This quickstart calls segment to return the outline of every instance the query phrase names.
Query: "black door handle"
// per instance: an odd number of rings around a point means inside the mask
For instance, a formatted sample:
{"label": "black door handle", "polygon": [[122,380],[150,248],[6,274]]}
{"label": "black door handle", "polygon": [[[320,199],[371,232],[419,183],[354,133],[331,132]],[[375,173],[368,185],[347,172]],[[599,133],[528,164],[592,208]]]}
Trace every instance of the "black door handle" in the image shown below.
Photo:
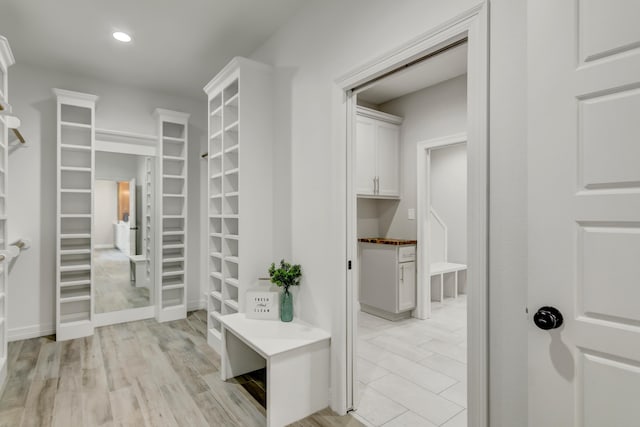
{"label": "black door handle", "polygon": [[563,323],[563,317],[559,310],[554,307],[548,306],[544,306],[539,309],[534,315],[533,319],[535,324],[541,329],[545,330],[549,330],[559,328]]}

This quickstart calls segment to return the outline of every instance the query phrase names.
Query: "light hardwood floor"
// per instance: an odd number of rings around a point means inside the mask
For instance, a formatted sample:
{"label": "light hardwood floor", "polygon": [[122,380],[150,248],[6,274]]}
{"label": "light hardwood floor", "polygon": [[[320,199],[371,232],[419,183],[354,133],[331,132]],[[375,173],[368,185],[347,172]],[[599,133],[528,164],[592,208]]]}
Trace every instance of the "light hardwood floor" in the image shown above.
{"label": "light hardwood floor", "polygon": [[[61,342],[54,341],[54,337],[45,337],[9,343],[9,379],[0,401],[0,426],[60,426],[64,427],[87,426],[227,426],[249,427],[265,425],[264,408],[246,391],[260,386],[260,381],[253,381],[249,378],[223,382],[219,376],[220,358],[206,343],[206,312],[190,312],[187,319],[160,324],[153,320],[148,320],[98,328],[92,337]],[[363,425],[349,416],[338,416],[327,409],[294,424],[298,427],[354,427]]]}

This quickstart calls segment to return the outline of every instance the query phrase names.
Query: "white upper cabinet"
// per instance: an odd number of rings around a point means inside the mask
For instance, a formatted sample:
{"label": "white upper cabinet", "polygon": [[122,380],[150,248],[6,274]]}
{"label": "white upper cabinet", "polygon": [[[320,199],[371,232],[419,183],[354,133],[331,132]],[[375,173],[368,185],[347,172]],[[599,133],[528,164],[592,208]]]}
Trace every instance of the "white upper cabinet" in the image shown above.
{"label": "white upper cabinet", "polygon": [[376,198],[400,198],[400,159],[399,155],[400,147],[400,141],[399,137],[402,118],[363,107],[357,107],[356,134],[356,158],[357,178],[356,183],[358,196]]}

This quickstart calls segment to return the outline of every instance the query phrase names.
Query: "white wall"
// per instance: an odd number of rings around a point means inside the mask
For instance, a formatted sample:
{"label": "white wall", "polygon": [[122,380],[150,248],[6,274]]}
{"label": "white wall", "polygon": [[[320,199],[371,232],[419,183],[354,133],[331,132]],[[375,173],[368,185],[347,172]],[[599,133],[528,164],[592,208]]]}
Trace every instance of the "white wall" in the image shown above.
{"label": "white wall", "polygon": [[95,156],[95,178],[98,179],[120,181],[129,181],[138,176],[138,156],[130,154],[103,152],[96,151]]}
{"label": "white wall", "polygon": [[[332,321],[342,307],[335,302],[344,291],[344,178],[343,147],[338,145],[340,128],[336,105],[342,100],[333,82],[347,72],[423,33],[476,4],[473,0],[438,1],[432,0],[350,0],[313,1],[251,56],[276,66],[277,77],[274,85],[278,95],[276,114],[275,187],[280,190],[275,197],[276,215],[280,220],[281,232],[276,232],[278,250],[303,266],[304,278],[296,299],[297,315],[340,336],[344,326]],[[526,253],[526,207],[524,101],[526,30],[525,0],[493,0],[491,6],[491,85],[490,92],[491,164],[490,307],[500,307],[491,313],[491,426],[519,426],[526,417],[526,319],[523,308],[526,291],[526,265],[522,263]],[[333,353],[334,364],[343,355]]]}
{"label": "white wall", "polygon": [[189,128],[189,179],[188,183],[189,209],[189,245],[186,252],[189,262],[188,303],[198,305],[201,299],[199,273],[199,191],[200,143],[206,136],[206,99],[196,100],[145,91],[135,88],[34,67],[20,63],[20,51],[14,51],[18,63],[9,69],[9,91],[14,111],[22,120],[21,131],[28,141],[29,147],[15,150],[9,157],[9,195],[8,218],[11,237],[22,236],[32,238],[33,246],[17,260],[10,273],[9,338],[16,339],[54,333],[55,314],[56,146],[56,106],[52,88],[61,88],[100,95],[96,111],[96,127],[156,135],[156,123],[152,114],[156,107],[188,112],[192,115]]}
{"label": "white wall", "polygon": [[400,201],[395,203],[384,202],[379,204],[380,216],[380,231],[390,238],[417,239],[417,221],[408,219],[408,209],[417,209],[416,152],[416,146],[418,142],[446,136],[467,131],[467,125],[467,97],[466,74],[402,97],[379,106],[381,111],[400,116],[404,118],[401,128],[401,175],[402,197]]}
{"label": "white wall", "polygon": [[94,245],[98,247],[115,247],[113,223],[117,221],[117,182],[113,181],[96,179],[94,186],[95,207],[94,222],[94,232],[95,240]]}
{"label": "white wall", "polygon": [[431,171],[430,175],[431,193],[431,206],[447,226],[448,233],[447,240],[447,261],[456,263],[467,264],[467,152],[465,143],[457,145],[431,150]]}

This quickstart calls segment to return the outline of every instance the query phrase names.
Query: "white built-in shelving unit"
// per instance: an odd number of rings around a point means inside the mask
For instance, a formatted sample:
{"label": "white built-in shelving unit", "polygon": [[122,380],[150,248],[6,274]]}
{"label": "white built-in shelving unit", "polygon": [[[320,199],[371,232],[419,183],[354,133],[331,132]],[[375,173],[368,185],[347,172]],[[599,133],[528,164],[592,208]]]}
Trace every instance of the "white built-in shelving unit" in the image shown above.
{"label": "white built-in shelving unit", "polygon": [[95,104],[98,96],[58,89],[53,89],[57,99],[57,205],[56,306],[56,340],[64,340],[93,335],[93,296],[94,292],[92,268],[93,238],[93,206],[95,122]]}
{"label": "white built-in shelving unit", "polygon": [[157,318],[160,322],[186,318],[186,305],[187,262],[186,258],[187,238],[187,175],[188,169],[187,142],[189,114],[162,109],[156,109],[155,114],[157,119],[160,149],[159,160],[160,194],[157,211],[162,214],[158,226],[158,273],[157,299],[158,303]]}
{"label": "white built-in shelving unit", "polygon": [[209,137],[208,146],[208,288],[207,292],[208,320],[208,343],[219,352],[221,343],[221,332],[220,316],[244,311],[244,296],[247,289],[258,285],[258,278],[265,275],[272,256],[272,149],[273,145],[272,86],[272,70],[269,66],[243,58],[234,58],[204,89],[208,96]]}
{"label": "white built-in shelving unit", "polygon": [[[11,112],[8,97],[8,68],[14,64],[14,58],[7,40],[0,35],[0,104],[3,108],[0,112],[0,250],[5,251],[8,245],[7,204],[8,174],[8,160],[9,128],[5,114]],[[8,348],[7,344],[8,338],[8,324],[7,320],[8,308],[8,259],[5,254],[3,261],[0,265],[0,394],[1,396],[7,376]]]}

